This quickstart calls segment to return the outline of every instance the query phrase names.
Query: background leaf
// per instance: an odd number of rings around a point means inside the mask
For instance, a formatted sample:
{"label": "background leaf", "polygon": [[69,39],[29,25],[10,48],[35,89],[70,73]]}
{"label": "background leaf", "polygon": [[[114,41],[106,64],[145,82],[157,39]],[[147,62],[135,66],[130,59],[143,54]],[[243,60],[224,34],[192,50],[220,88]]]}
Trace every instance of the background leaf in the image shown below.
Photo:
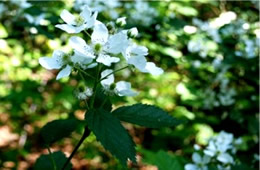
{"label": "background leaf", "polygon": [[[41,155],[37,160],[34,167],[34,170],[54,170],[53,161],[52,163],[51,155],[56,165],[56,169],[58,170],[62,170],[61,169],[65,163],[67,159],[64,153],[60,151],[56,152],[53,152],[52,155],[48,154],[49,155]],[[72,168],[72,164],[70,163],[66,166],[65,170],[70,170]]]}
{"label": "background leaf", "polygon": [[73,132],[80,124],[80,121],[75,119],[68,119],[64,120],[60,119],[62,120],[55,120],[48,123],[43,127],[41,131],[41,135],[44,140],[45,143],[48,144],[52,143],[70,135],[72,131]]}
{"label": "background leaf", "polygon": [[117,109],[112,112],[112,114],[121,120],[127,122],[151,128],[157,128],[171,126],[175,126],[181,123],[181,121],[177,120],[161,109],[155,106],[143,104],[134,104],[136,105],[128,106],[124,106]]}
{"label": "background leaf", "polygon": [[110,113],[107,111],[102,109],[98,109],[96,110],[91,110],[87,112],[86,117],[85,117],[89,127],[94,133],[105,149],[109,150],[112,154],[118,158],[123,165],[126,165],[127,160],[129,159],[133,161],[133,162],[137,162],[136,161],[135,145],[131,138],[127,132],[121,124],[119,120]]}

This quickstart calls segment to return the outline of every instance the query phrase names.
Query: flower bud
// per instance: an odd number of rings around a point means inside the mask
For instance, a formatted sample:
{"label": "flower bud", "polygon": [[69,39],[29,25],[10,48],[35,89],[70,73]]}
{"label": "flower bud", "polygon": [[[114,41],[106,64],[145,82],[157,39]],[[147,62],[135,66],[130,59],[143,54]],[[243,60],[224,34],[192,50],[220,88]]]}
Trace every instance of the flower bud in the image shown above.
{"label": "flower bud", "polygon": [[116,21],[116,25],[120,27],[127,25],[126,24],[126,17],[121,17],[120,19],[119,17]]}
{"label": "flower bud", "polygon": [[127,32],[128,37],[133,38],[137,37],[138,33],[138,31],[136,27],[129,29]]}

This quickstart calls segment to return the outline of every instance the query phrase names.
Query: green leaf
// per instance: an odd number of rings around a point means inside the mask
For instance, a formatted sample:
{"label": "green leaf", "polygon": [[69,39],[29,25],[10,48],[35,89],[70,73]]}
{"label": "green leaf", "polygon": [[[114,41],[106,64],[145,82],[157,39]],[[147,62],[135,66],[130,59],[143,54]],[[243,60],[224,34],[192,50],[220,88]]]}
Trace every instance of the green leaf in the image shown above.
{"label": "green leaf", "polygon": [[104,92],[101,88],[97,88],[97,90],[94,104],[94,108],[103,108],[104,110],[111,111],[112,109],[112,105],[110,101],[108,96],[104,94]]}
{"label": "green leaf", "polygon": [[155,165],[157,166],[159,170],[168,170],[166,169],[173,170],[184,170],[184,164],[182,159],[181,158],[174,155],[170,154],[165,151],[161,150],[155,153],[147,150],[142,150],[141,152],[143,155],[143,161],[150,164]]}
{"label": "green leaf", "polygon": [[131,161],[136,162],[135,144],[134,143],[131,138],[127,132],[121,124],[120,121],[109,112],[103,109],[98,109],[96,110],[90,110],[86,113],[86,117],[85,117],[89,127],[93,132],[104,147],[106,149],[111,152],[111,154],[118,158],[123,165],[126,166],[126,163],[128,159],[133,160]]}
{"label": "green leaf", "polygon": [[[55,170],[54,163],[56,167],[56,170],[61,170],[67,159],[64,153],[60,151],[56,152],[51,153],[53,154],[42,155],[37,159],[34,168],[34,170]],[[70,163],[66,166],[65,170],[70,170],[72,168],[72,164]]]}
{"label": "green leaf", "polygon": [[42,129],[40,133],[46,144],[50,144],[61,139],[70,135],[78,126],[81,122],[79,120],[73,119],[61,119],[59,120],[55,120],[46,124]]}
{"label": "green leaf", "polygon": [[117,109],[112,112],[112,114],[121,120],[127,122],[151,128],[158,128],[162,127],[175,126],[181,123],[181,121],[177,120],[161,109],[155,106],[143,104],[134,104],[136,105],[128,106],[124,106]]}

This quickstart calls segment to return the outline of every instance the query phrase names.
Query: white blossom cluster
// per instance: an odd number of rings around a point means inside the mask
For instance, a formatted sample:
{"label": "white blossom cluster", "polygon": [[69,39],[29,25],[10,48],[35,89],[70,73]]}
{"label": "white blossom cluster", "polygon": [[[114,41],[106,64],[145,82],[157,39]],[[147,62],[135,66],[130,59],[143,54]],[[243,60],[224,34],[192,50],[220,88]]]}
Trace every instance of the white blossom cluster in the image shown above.
{"label": "white blossom cluster", "polygon": [[220,63],[217,63],[218,60],[214,60],[213,63],[214,66],[218,68],[215,69],[218,70],[218,73],[212,82],[214,84],[218,84],[219,86],[219,92],[215,92],[215,90],[211,88],[210,87],[205,90],[203,97],[206,98],[207,98],[207,100],[203,100],[204,104],[204,108],[208,109],[212,109],[214,107],[225,106],[229,106],[235,103],[235,97],[237,93],[235,89],[232,87],[230,87],[230,81],[225,75],[227,72],[229,68],[229,67],[221,65],[221,60]]}
{"label": "white blossom cluster", "polygon": [[218,135],[210,139],[208,144],[204,150],[202,150],[198,147],[196,147],[197,150],[201,152],[203,156],[202,156],[197,152],[193,152],[192,157],[193,163],[186,164],[185,166],[185,170],[207,170],[209,169],[209,165],[217,167],[218,170],[230,170],[232,165],[235,165],[235,160],[233,156],[236,154],[237,150],[241,144],[242,143],[242,139],[241,138],[235,139],[232,133],[228,133],[224,131],[221,131]]}
{"label": "white blossom cluster", "polygon": [[116,9],[117,8],[121,6],[121,5],[120,1],[116,0],[75,0],[74,3],[74,9],[78,11],[83,10],[84,6],[87,5],[88,5],[91,10],[94,11],[102,12],[106,12],[112,19],[118,18],[119,14]]}
{"label": "white blossom cluster", "polygon": [[115,23],[110,23],[106,25],[103,23],[97,20],[98,11],[93,11],[87,6],[85,6],[79,15],[74,15],[65,9],[61,12],[60,16],[65,23],[56,25],[56,27],[70,34],[75,34],[84,32],[90,41],[86,41],[79,36],[75,35],[71,36],[69,40],[69,44],[72,49],[72,53],[66,53],[60,50],[55,50],[52,55],[52,57],[41,57],[38,62],[45,68],[50,70],[55,69],[61,69],[56,78],[57,80],[69,76],[74,69],[80,71],[87,72],[88,69],[96,67],[102,68],[101,77],[99,77],[100,83],[108,94],[116,94],[119,96],[135,96],[137,93],[131,90],[131,85],[129,82],[121,81],[114,83],[114,75],[113,64],[119,63],[120,61],[124,62],[128,65],[131,65],[141,72],[150,73],[153,75],[159,75],[163,73],[162,69],[158,67],[157,68],[153,62],[147,62],[146,57],[148,54],[148,49],[144,46],[138,45],[131,40],[138,34],[137,28],[133,28],[126,30],[121,28],[126,24],[126,17],[118,18]]}

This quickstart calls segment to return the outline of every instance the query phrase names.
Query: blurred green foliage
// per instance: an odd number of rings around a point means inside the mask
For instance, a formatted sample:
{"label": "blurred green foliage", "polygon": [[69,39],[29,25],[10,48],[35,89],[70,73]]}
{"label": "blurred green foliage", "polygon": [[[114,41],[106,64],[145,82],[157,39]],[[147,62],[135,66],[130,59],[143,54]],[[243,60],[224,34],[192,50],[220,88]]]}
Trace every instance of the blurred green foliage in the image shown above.
{"label": "blurred green foliage", "polygon": [[[146,6],[141,9],[137,6],[136,2],[122,1],[115,8],[100,12],[98,19],[104,21],[114,20],[114,14],[127,17],[128,27],[134,26],[138,28],[140,35],[137,42],[148,47],[149,51],[148,58],[164,69],[165,73],[158,78],[132,70],[131,74],[128,70],[120,74],[122,78],[132,82],[132,86],[141,92],[137,97],[124,99],[129,105],[139,102],[158,105],[176,117],[187,122],[175,128],[148,129],[125,124],[138,146],[138,166],[128,165],[133,169],[153,169],[155,165],[161,170],[174,169],[183,170],[185,163],[189,162],[195,142],[203,147],[214,134],[223,130],[243,139],[243,143],[236,158],[242,166],[258,169],[259,122],[259,57],[259,42],[260,32],[258,3],[254,1],[234,1],[184,0],[182,1],[145,1]],[[82,104],[78,102],[74,96],[74,87],[81,80],[76,76],[59,81],[55,80],[56,71],[46,71],[38,63],[38,58],[42,56],[50,56],[53,50],[61,48],[66,49],[69,35],[55,28],[55,24],[61,23],[59,16],[62,9],[66,8],[76,13],[78,9],[73,6],[73,1],[28,1],[32,6],[21,5],[26,1],[1,1],[0,6],[0,113],[0,169],[31,169],[40,153],[47,153],[46,147],[41,146],[39,132],[42,126],[52,120],[59,118],[75,118],[81,119],[85,116]],[[74,169],[122,169],[121,165],[96,142],[94,135],[90,135],[72,161]],[[78,140],[83,129],[79,129],[77,133],[73,133],[70,138],[52,146],[53,150],[61,150],[66,153],[70,153]],[[34,17],[44,14],[44,20],[29,22],[26,13]],[[123,102],[115,98],[113,102],[115,108]]]}

